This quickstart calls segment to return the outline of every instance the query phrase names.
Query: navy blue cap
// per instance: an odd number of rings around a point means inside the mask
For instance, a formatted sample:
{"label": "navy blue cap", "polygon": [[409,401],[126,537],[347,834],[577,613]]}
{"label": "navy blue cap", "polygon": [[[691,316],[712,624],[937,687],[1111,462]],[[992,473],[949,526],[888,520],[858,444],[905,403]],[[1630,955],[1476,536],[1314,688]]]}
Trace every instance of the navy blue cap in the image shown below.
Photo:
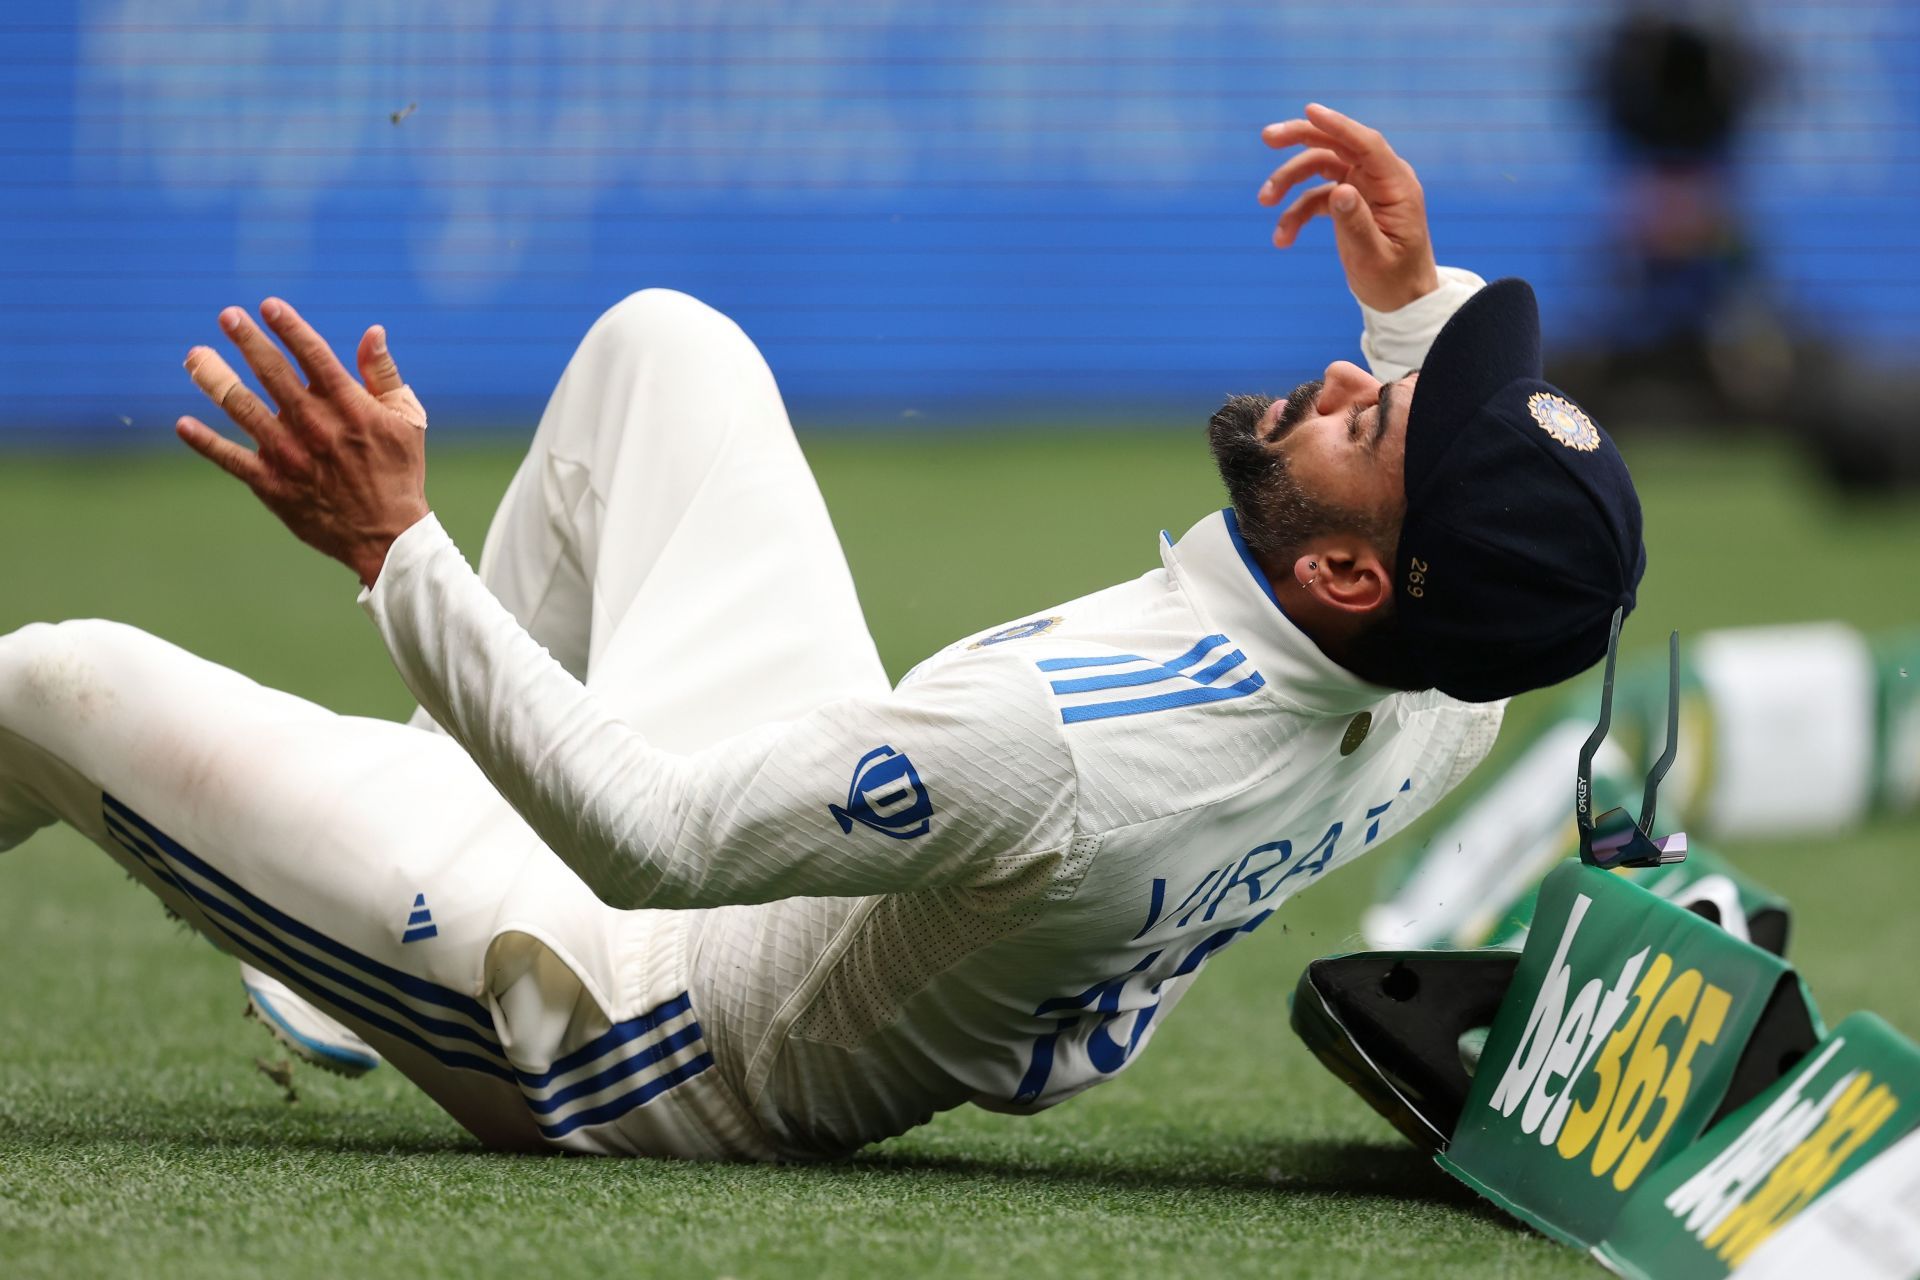
{"label": "navy blue cap", "polygon": [[1631,611],[1646,562],[1641,509],[1630,475],[1613,441],[1571,398],[1542,379],[1538,310],[1529,284],[1512,278],[1494,282],[1471,297],[1445,325],[1431,347],[1411,397],[1405,453],[1406,508],[1397,555],[1396,600],[1405,657],[1427,684],[1464,701],[1490,701],[1559,682],[1595,664],[1606,652],[1611,615],[1617,606]]}

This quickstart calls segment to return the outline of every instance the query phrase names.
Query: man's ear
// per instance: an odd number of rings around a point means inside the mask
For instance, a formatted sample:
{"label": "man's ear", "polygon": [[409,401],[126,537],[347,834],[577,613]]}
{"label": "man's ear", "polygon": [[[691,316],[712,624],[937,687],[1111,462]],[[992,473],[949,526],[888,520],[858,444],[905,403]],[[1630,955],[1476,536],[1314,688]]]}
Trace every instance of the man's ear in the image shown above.
{"label": "man's ear", "polygon": [[1391,573],[1374,547],[1363,539],[1328,539],[1297,559],[1293,567],[1295,580],[1309,596],[1331,609],[1350,614],[1365,614],[1388,606],[1393,598]]}

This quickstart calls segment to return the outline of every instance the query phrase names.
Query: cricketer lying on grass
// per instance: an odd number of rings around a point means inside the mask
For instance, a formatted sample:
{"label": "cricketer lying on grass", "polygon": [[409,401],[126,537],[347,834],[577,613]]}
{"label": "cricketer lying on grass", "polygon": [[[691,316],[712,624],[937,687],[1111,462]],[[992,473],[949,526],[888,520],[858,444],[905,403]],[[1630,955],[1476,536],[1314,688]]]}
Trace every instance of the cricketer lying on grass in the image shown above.
{"label": "cricketer lying on grass", "polygon": [[1532,291],[1435,267],[1415,173],[1376,132],[1315,105],[1263,135],[1274,148],[1301,146],[1260,191],[1268,205],[1310,174],[1325,178],[1281,216],[1277,244],[1326,213],[1365,320],[1366,371],[1342,361],[1282,402],[1236,396],[1208,426],[1233,506],[1160,543],[1160,568],[942,649],[889,689],[830,523],[765,362],[733,322],[679,293],[640,292],[598,320],[567,367],[472,571],[427,507],[423,423],[376,327],[362,341],[356,382],[287,304],[260,308],[301,369],[236,307],[220,318],[278,408],[270,411],[210,349],[189,353],[191,376],[259,446],[251,452],[184,418],[181,437],[248,485],[296,534],[360,574],[363,604],[423,711],[410,726],[338,716],[111,622],[29,626],[0,640],[0,849],[59,819],[91,838],[208,938],[360,1036],[484,1142],[505,1148],[768,1159],[832,1156],[902,1131],[962,1102],[1018,1113],[1049,1107],[1115,1074],[1137,1055],[1208,959],[1317,877],[1382,843],[1461,780],[1491,746],[1507,695],[1569,677],[1601,657],[1615,606],[1630,606],[1644,563],[1638,502],[1614,445],[1572,401],[1542,381]]}

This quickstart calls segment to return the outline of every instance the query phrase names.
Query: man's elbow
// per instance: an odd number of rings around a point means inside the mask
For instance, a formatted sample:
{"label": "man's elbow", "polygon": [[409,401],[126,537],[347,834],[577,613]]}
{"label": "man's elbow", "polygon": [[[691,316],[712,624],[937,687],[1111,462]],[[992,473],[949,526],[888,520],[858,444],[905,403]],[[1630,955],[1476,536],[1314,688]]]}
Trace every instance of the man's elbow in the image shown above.
{"label": "man's elbow", "polygon": [[634,869],[615,865],[600,864],[592,867],[574,869],[595,897],[608,907],[618,910],[635,910],[654,904],[650,877],[635,873]]}

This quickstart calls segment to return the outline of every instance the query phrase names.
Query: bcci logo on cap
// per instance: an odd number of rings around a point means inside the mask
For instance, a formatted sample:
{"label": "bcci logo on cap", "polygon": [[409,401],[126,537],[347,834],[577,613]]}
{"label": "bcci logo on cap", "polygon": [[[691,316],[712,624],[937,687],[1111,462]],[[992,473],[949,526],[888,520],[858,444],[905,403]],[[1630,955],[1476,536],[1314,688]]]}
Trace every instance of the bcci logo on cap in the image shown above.
{"label": "bcci logo on cap", "polygon": [[1591,452],[1599,449],[1600,437],[1598,429],[1584,411],[1563,396],[1542,392],[1533,394],[1528,401],[1528,408],[1534,419],[1552,438],[1565,447],[1583,452]]}
{"label": "bcci logo on cap", "polygon": [[856,822],[895,839],[906,840],[927,834],[933,809],[931,798],[908,757],[883,744],[864,755],[855,766],[845,805],[828,806],[844,833],[850,834]]}

